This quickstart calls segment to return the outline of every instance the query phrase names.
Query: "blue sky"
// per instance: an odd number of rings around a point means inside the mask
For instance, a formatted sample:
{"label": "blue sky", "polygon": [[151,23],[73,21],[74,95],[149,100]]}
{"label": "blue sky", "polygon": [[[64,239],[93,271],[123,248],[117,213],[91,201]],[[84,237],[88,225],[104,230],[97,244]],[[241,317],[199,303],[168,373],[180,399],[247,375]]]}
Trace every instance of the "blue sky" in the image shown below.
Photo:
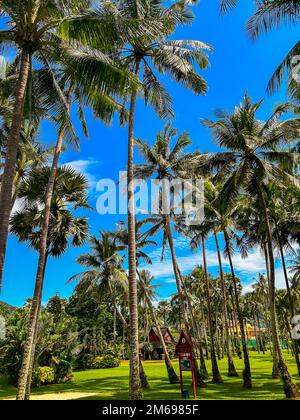
{"label": "blue sky", "polygon": [[[256,100],[266,98],[259,115],[262,119],[267,117],[276,102],[284,101],[285,95],[284,88],[272,97],[267,97],[265,91],[269,78],[276,67],[299,38],[299,31],[294,28],[282,28],[262,37],[255,43],[248,38],[244,28],[252,9],[252,2],[248,0],[241,1],[241,6],[228,16],[220,17],[218,7],[218,0],[201,0],[200,4],[194,8],[196,19],[192,26],[178,29],[176,39],[196,39],[209,43],[215,48],[210,58],[211,67],[202,73],[209,85],[209,91],[206,96],[199,97],[174,83],[164,79],[173,98],[176,117],[174,125],[180,131],[188,131],[194,143],[193,147],[203,151],[216,151],[217,147],[212,140],[209,132],[200,125],[200,118],[211,117],[216,108],[231,109],[240,102],[246,90]],[[69,163],[87,175],[91,184],[91,205],[95,206],[97,197],[95,186],[97,180],[104,178],[118,179],[119,172],[126,169],[126,161],[127,133],[125,128],[119,128],[117,117],[111,127],[106,127],[99,121],[94,120],[91,112],[86,111],[90,134],[89,140],[85,140],[74,115],[75,125],[82,140],[80,153],[70,150],[63,155],[62,162]],[[22,305],[25,299],[32,296],[36,269],[37,255],[24,244],[20,244],[12,236],[9,240],[3,291],[0,299],[14,305]],[[65,284],[70,277],[82,269],[75,262],[77,256],[86,251],[87,247],[79,249],[70,249],[60,260],[50,260],[47,269],[43,299],[44,303],[57,292],[64,297],[70,296],[75,285]],[[149,267],[161,286],[160,294],[167,299],[175,290],[175,286],[171,266],[170,256],[167,252],[165,263],[160,263],[160,248],[149,250],[154,262],[153,266]],[[149,108],[145,108],[142,101],[138,102],[136,124],[136,136],[152,142],[157,132],[164,126],[165,122],[159,120]],[[265,271],[263,258],[255,249],[247,260],[243,260],[237,255],[234,260],[237,271],[248,291],[257,273]],[[196,264],[201,263],[200,253],[191,254],[186,240],[177,236],[176,241],[179,263],[184,273],[188,273]],[[113,229],[116,223],[121,220],[121,216],[101,216],[94,212],[85,213],[90,220],[91,230],[94,234],[100,229]],[[48,144],[55,143],[55,132],[49,124],[44,124],[41,130],[41,141]],[[208,260],[211,272],[217,275],[217,261],[213,241],[208,240]],[[278,286],[283,285],[282,269],[277,264]],[[226,272],[229,265],[224,261]]]}

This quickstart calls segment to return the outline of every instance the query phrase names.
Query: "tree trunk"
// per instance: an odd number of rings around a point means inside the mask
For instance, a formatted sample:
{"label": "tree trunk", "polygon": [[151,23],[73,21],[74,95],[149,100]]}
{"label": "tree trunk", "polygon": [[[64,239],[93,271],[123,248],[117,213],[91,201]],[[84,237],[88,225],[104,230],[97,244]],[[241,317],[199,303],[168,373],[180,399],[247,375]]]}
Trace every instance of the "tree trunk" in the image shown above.
{"label": "tree trunk", "polygon": [[[272,339],[273,351],[270,353],[272,353],[273,363],[272,378],[274,379],[278,379],[280,378],[279,367],[278,356],[278,352],[276,349],[277,346],[275,332],[274,334],[274,330],[272,327],[272,323],[270,320],[270,328]],[[267,273],[268,285],[269,301],[270,299],[271,278],[270,267],[270,262],[268,249],[266,245],[264,243],[264,248],[266,263]]]}
{"label": "tree trunk", "polygon": [[260,347],[258,339],[257,327],[255,311],[253,308],[253,316],[252,314],[253,318],[254,326],[254,331],[256,343],[256,347],[257,347],[256,349],[259,355],[260,353]]}
{"label": "tree trunk", "polygon": [[18,387],[17,400],[24,400],[26,395],[26,391],[31,361],[34,356],[34,342],[35,334],[41,303],[44,279],[44,272],[47,255],[47,248],[49,224],[50,220],[51,208],[53,194],[59,159],[61,152],[65,133],[65,129],[63,127],[60,131],[55,149],[53,161],[49,179],[46,190],[45,199],[45,204],[41,234],[39,248],[39,258],[35,285],[35,289],[31,309],[30,318],[27,338],[25,344],[23,358]]}
{"label": "tree trunk", "polygon": [[[36,356],[36,349],[38,337],[38,334],[39,318],[36,323],[34,338],[33,342],[32,351],[29,369],[27,380],[26,392],[25,396],[25,400],[30,400],[32,381],[32,375],[33,373]],[[48,257],[48,253],[47,251],[44,265],[43,278],[45,278],[45,274]],[[40,302],[40,306],[38,310],[38,313],[40,313],[41,305],[41,299]]]}
{"label": "tree trunk", "polygon": [[[294,304],[291,291],[286,264],[285,259],[283,248],[278,228],[277,223],[276,224],[276,231],[278,243],[279,245],[282,262],[284,274],[285,281],[286,285],[289,304],[290,314],[291,312],[291,317],[294,318],[295,314]],[[297,341],[296,341],[292,339],[292,344],[298,372],[299,377],[300,375],[300,362],[298,345]]]}
{"label": "tree trunk", "polygon": [[164,220],[166,232],[171,253],[172,258],[173,270],[175,277],[177,289],[179,297],[180,304],[182,317],[187,328],[188,328],[188,322],[183,295],[182,290],[180,274],[178,270],[177,258],[176,258],[174,242],[172,232],[170,220],[170,216],[168,215],[164,215]]}
{"label": "tree trunk", "polygon": [[256,306],[257,323],[259,331],[259,339],[261,351],[262,351],[264,355],[265,353],[265,348],[262,336],[261,323],[260,324],[259,314]]}
{"label": "tree trunk", "polygon": [[296,385],[293,381],[287,367],[283,354],[280,341],[278,327],[278,323],[276,307],[276,286],[275,263],[274,255],[273,250],[273,240],[268,211],[263,192],[259,184],[258,183],[257,188],[259,198],[263,208],[263,215],[265,223],[266,228],[267,244],[268,253],[270,265],[270,282],[269,293],[270,303],[271,321],[273,334],[275,341],[277,347],[273,350],[278,352],[279,368],[281,378],[283,382],[284,387],[284,391],[287,398],[295,399],[300,397],[298,389]]}
{"label": "tree trunk", "polygon": [[212,370],[213,376],[212,383],[216,383],[218,384],[223,383],[223,381],[219,370],[217,361],[216,357],[215,346],[214,338],[215,338],[213,323],[212,318],[212,313],[210,295],[207,266],[206,254],[205,243],[203,236],[202,239],[203,260],[204,268],[205,289],[207,301],[208,317],[208,321],[210,336],[211,357],[212,365]]}
{"label": "tree trunk", "polygon": [[232,259],[230,251],[229,239],[225,228],[224,231],[224,236],[226,247],[226,249],[229,260],[234,288],[235,302],[239,323],[242,341],[243,354],[244,358],[243,385],[245,389],[252,389],[251,369],[248,350],[247,346],[245,330],[244,326],[243,319],[240,307],[237,287],[237,283]]}
{"label": "tree trunk", "polygon": [[[177,262],[176,262],[179,275],[184,292],[188,305],[189,312],[191,317],[193,330],[194,334],[191,334],[189,328],[189,334],[193,339],[192,335],[196,335],[197,340],[197,348],[199,349],[200,357],[200,371],[198,372],[197,362],[196,364],[196,377],[198,386],[203,386],[205,380],[209,378],[209,375],[207,369],[203,352],[202,343],[202,339],[200,330],[195,318],[190,296],[187,289],[184,278],[182,276],[179,268]],[[196,356],[195,359],[196,361]]]}
{"label": "tree trunk", "polygon": [[27,47],[22,47],[21,61],[14,108],[11,125],[7,142],[7,149],[4,170],[1,179],[0,204],[0,295],[1,293],[5,259],[9,226],[9,220],[11,212],[13,189],[13,185],[17,159],[18,149],[20,137],[20,131],[22,126],[24,106],[27,86],[30,68],[31,54]]}
{"label": "tree trunk", "polygon": [[[150,386],[141,361],[139,356],[139,374],[140,382],[142,389],[148,389],[151,387]],[[127,335],[127,336],[129,340],[129,337],[130,329],[128,324],[119,308],[115,299],[114,298],[113,303],[114,307],[119,318]],[[112,292],[112,288],[110,280],[108,282],[109,291],[111,295],[112,296],[113,296]]]}
{"label": "tree trunk", "polygon": [[[128,238],[129,286],[129,302],[130,324],[130,332],[129,336],[130,342],[130,373],[129,396],[131,400],[140,400],[142,396],[140,377],[139,344],[138,302],[137,294],[136,261],[136,236],[134,190],[134,135],[135,109],[137,97],[137,92],[135,89],[131,96],[129,118],[128,144],[127,190],[128,198]],[[135,71],[136,76],[139,75],[140,66],[141,62],[137,59]]]}
{"label": "tree trunk", "polygon": [[[171,384],[176,384],[180,383],[180,381],[172,365],[172,364],[162,333],[155,313],[150,299],[148,295],[146,297],[147,303],[151,316],[156,328],[160,340],[164,355],[165,359],[165,362],[167,370],[170,383]],[[141,280],[141,286],[143,287],[144,293],[147,293],[144,287]]]}
{"label": "tree trunk", "polygon": [[238,375],[234,363],[232,354],[232,350],[231,341],[229,333],[228,312],[228,305],[227,298],[226,285],[224,277],[222,260],[219,242],[216,232],[214,232],[216,247],[218,256],[218,260],[220,273],[221,284],[223,300],[223,312],[225,328],[226,344],[227,348],[228,368],[228,377],[237,377]]}

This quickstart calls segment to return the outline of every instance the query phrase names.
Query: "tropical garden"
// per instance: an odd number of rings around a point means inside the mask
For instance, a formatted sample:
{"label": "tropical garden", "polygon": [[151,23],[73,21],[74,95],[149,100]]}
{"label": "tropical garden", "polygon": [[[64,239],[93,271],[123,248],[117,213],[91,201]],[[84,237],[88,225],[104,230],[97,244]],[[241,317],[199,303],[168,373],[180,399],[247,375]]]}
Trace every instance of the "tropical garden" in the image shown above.
{"label": "tropical garden", "polygon": [[[270,96],[282,86],[286,89],[285,101],[273,104],[265,118],[260,117],[266,100],[254,100],[247,91],[233,109],[217,109],[213,118],[201,118],[201,124],[212,137],[216,146],[213,152],[199,151],[188,132],[176,129],[175,114],[170,86],[180,85],[202,100],[209,87],[205,75],[214,47],[200,39],[178,39],[183,27],[193,26],[196,3],[191,1],[163,2],[159,0],[0,0],[0,41],[2,49],[0,64],[0,294],[5,286],[4,275],[11,267],[6,263],[11,237],[29,247],[36,257],[34,292],[20,308],[0,301],[0,399],[27,400],[31,398],[64,395],[68,398],[109,399],[180,399],[180,377],[175,343],[183,330],[192,342],[199,399],[300,399],[300,393],[300,190],[298,181],[300,128],[299,110],[300,92],[300,71],[296,57],[300,55],[299,40],[277,66],[266,89]],[[62,163],[64,155],[71,147],[80,154],[81,137],[89,137],[89,112],[102,124],[119,123],[127,133],[126,172],[126,214],[115,228],[102,228],[100,215],[97,233],[90,231],[89,216],[96,209],[91,205],[89,179],[74,167]],[[172,206],[165,212],[166,192],[162,186],[158,192],[158,212],[138,213],[136,203],[136,179],[151,182],[201,180],[203,218],[193,225]],[[253,15],[248,18],[246,30],[250,39],[257,40],[281,26],[299,28],[300,2],[293,0],[254,1]],[[76,248],[81,252],[72,266],[72,276],[62,279],[74,288],[67,300],[56,294],[45,303],[43,299],[47,267],[56,258],[58,272],[65,253]],[[173,294],[168,300],[161,297],[161,286],[153,274],[153,252],[159,252],[162,262],[169,255],[172,266]],[[264,267],[248,289],[238,274],[237,256],[246,260],[255,251],[262,256]],[[140,103],[151,109],[153,118],[163,120],[164,128],[153,138],[136,136]],[[188,273],[180,264],[180,240],[200,259]],[[233,13],[239,1],[221,0],[218,6],[222,15]],[[56,137],[50,145],[43,142],[40,131],[46,122]],[[209,242],[214,244],[217,272],[210,270]],[[284,287],[278,287],[278,265],[283,268]],[[172,204],[178,198],[171,187]],[[164,339],[167,332],[172,342]],[[109,148],[109,140],[101,146]]]}

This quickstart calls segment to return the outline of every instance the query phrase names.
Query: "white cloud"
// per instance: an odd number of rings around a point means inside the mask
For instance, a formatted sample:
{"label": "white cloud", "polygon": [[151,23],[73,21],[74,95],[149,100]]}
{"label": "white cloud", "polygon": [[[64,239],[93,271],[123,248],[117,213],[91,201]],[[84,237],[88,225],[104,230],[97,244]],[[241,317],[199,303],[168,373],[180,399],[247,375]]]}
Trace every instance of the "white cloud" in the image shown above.
{"label": "white cloud", "polygon": [[99,161],[91,159],[87,159],[85,160],[78,160],[64,163],[64,165],[68,166],[79,172],[84,175],[87,179],[89,183],[90,189],[96,188],[95,187],[97,183],[96,175],[92,174],[90,170],[92,166],[99,165],[100,163]]}
{"label": "white cloud", "polygon": [[[278,268],[277,270],[276,268],[276,287],[279,291],[280,290],[286,289],[286,284],[284,272],[282,268]],[[245,285],[244,283],[243,288],[243,294],[249,293],[253,291],[253,286],[255,283],[254,281],[250,283]],[[262,274],[266,275],[266,271],[262,271]]]}
{"label": "white cloud", "polygon": [[[265,262],[261,253],[257,249],[249,254],[248,258],[244,259],[238,254],[233,257],[234,266],[237,272],[245,274],[251,274],[255,275],[265,271]],[[151,271],[152,275],[158,278],[168,278],[164,281],[168,282],[173,274],[173,267],[170,252],[167,251],[163,262],[160,261],[161,249],[158,249],[149,254],[153,262],[153,265],[147,268]],[[196,266],[202,264],[202,252],[194,252],[196,253],[178,257],[178,264],[184,274],[190,271]],[[212,250],[207,250],[207,259],[208,267],[211,268],[218,267],[218,259],[217,252]],[[230,268],[228,260],[223,257],[222,256],[224,269]],[[177,250],[177,238],[174,243]],[[180,243],[183,247],[183,242]]]}
{"label": "white cloud", "polygon": [[[264,256],[258,249],[256,249],[249,253],[248,258],[242,258],[239,253],[233,256],[233,262],[235,270],[238,276],[240,276],[244,285],[244,293],[251,292],[255,277],[260,273],[266,275],[266,268]],[[160,260],[161,254],[161,248],[159,248],[150,253],[150,256],[153,262],[152,266],[142,267],[149,269],[154,277],[160,280],[163,284],[172,284],[176,283],[174,277],[172,261],[170,251],[166,250],[165,258],[163,262]],[[191,253],[189,249],[189,242],[184,238],[177,238],[174,240],[176,249],[180,249],[181,253],[187,250],[187,255],[177,257],[177,259],[179,266],[183,274],[187,274],[193,270],[198,265],[202,265],[202,251]],[[218,258],[216,250],[207,249],[207,260],[208,268],[218,270]],[[284,273],[282,268],[276,268],[276,287],[279,289],[286,289]],[[223,269],[229,273],[230,269],[229,261],[222,254]]]}

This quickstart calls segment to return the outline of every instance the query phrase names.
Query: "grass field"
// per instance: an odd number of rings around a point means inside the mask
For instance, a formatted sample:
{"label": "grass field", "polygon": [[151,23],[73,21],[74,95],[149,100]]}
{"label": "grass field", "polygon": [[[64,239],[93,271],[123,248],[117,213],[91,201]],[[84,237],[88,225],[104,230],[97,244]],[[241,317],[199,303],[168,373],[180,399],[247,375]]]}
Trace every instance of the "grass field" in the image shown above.
{"label": "grass field", "polygon": [[[120,367],[112,369],[83,371],[74,373],[74,377],[71,382],[64,384],[47,386],[33,390],[32,399],[89,399],[112,400],[117,399],[126,400],[128,393],[128,377],[129,371],[128,362],[122,362]],[[220,361],[220,368],[223,374],[224,384],[218,385],[207,383],[206,387],[198,389],[198,398],[205,400],[244,400],[248,399],[275,400],[284,398],[281,381],[271,379],[272,361],[270,354],[265,356],[251,353],[251,359],[254,389],[250,391],[243,390],[241,376],[243,363],[239,360],[235,360],[240,376],[239,378],[226,378],[226,360]],[[143,363],[152,389],[145,391],[144,398],[150,400],[180,400],[180,385],[169,385],[163,362],[152,361]],[[8,385],[6,379],[0,376],[0,399],[13,399],[16,392],[15,388]],[[296,374],[295,364],[292,356],[286,355],[290,370],[294,376],[295,380],[300,388],[300,378]],[[185,373],[185,388],[191,390],[191,374]],[[174,360],[174,365],[178,369],[178,362]]]}

